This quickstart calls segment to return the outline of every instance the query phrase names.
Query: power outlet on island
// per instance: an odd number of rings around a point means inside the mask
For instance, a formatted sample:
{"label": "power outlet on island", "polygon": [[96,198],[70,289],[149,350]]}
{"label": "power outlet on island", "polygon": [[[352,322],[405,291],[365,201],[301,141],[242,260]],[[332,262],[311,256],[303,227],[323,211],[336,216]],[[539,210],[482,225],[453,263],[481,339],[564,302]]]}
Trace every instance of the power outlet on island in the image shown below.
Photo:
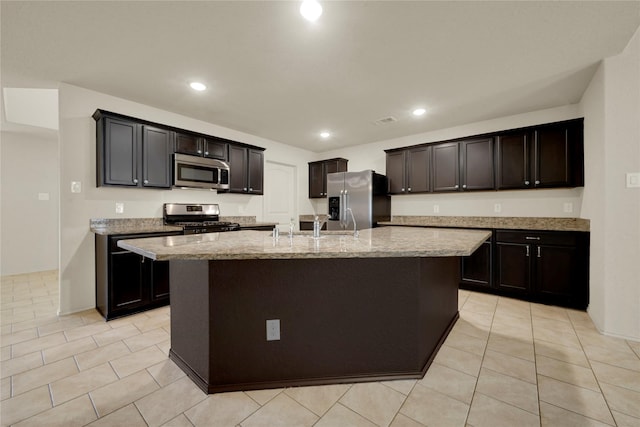
{"label": "power outlet on island", "polygon": [[271,319],[266,321],[266,341],[273,341],[280,340],[280,319]]}

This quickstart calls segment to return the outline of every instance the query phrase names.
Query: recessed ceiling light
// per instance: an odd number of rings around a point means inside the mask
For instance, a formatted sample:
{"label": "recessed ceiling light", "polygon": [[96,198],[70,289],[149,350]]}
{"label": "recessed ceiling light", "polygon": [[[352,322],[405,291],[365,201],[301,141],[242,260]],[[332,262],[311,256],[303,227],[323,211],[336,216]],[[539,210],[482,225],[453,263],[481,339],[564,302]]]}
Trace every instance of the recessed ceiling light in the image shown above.
{"label": "recessed ceiling light", "polygon": [[426,110],[427,109],[422,108],[418,108],[414,110],[412,112],[414,116],[421,116],[425,114]]}
{"label": "recessed ceiling light", "polygon": [[327,131],[324,131],[320,133],[320,136],[325,139],[330,137],[331,135],[331,133]]}
{"label": "recessed ceiling light", "polygon": [[189,84],[191,88],[197,91],[203,91],[207,89],[206,85],[202,84],[204,83],[197,82],[193,82]]}
{"label": "recessed ceiling light", "polygon": [[322,14],[322,6],[315,0],[304,0],[300,7],[300,12],[303,17],[309,21],[313,22],[317,20]]}

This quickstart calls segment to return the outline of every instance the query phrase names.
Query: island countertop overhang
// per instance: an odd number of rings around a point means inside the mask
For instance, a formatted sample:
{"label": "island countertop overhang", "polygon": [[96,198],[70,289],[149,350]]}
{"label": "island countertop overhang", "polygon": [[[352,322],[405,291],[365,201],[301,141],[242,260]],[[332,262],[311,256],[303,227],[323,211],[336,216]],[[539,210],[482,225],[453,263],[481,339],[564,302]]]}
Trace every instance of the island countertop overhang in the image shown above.
{"label": "island countertop overhang", "polygon": [[122,240],[117,243],[119,247],[154,260],[230,260],[253,259],[298,259],[422,257],[469,256],[492,234],[490,230],[448,229],[401,227],[381,227],[372,229],[360,230],[357,239],[350,234],[337,234],[323,233],[320,239],[314,239],[310,234],[298,233],[292,238],[282,233],[278,239],[274,239],[269,231],[244,231]]}

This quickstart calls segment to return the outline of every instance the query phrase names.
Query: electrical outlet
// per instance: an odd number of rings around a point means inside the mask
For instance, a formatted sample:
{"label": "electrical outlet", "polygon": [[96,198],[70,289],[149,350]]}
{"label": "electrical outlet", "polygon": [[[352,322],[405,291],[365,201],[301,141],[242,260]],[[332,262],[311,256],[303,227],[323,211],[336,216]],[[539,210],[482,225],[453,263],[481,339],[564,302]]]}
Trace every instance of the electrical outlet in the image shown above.
{"label": "electrical outlet", "polygon": [[115,212],[118,214],[122,214],[124,211],[124,203],[116,202],[115,205]]}
{"label": "electrical outlet", "polygon": [[435,213],[439,213],[440,211],[439,204],[438,206],[437,204],[433,206],[433,212]]}
{"label": "electrical outlet", "polygon": [[500,213],[502,209],[501,204],[502,203],[495,203],[494,206],[494,212],[496,213]]}
{"label": "electrical outlet", "polygon": [[565,213],[572,213],[573,211],[573,203],[571,202],[565,202],[564,205],[563,209]]}
{"label": "electrical outlet", "polygon": [[266,340],[271,341],[280,340],[280,319],[271,319],[266,321]]}
{"label": "electrical outlet", "polygon": [[72,181],[71,184],[71,192],[74,193],[81,193],[82,187],[81,182],[77,181]]}

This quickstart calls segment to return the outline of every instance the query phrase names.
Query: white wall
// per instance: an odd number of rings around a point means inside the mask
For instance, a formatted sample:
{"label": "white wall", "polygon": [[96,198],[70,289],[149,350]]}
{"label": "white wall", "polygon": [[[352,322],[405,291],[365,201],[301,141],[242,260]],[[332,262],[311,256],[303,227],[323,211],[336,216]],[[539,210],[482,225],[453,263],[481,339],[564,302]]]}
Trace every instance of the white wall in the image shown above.
{"label": "white wall", "polygon": [[591,219],[591,301],[589,312],[598,328],[607,334],[640,340],[640,234],[640,189],[625,187],[625,173],[640,171],[640,30],[638,30],[622,54],[605,60],[592,81],[581,102],[588,127],[585,137],[585,168],[587,173],[584,194],[583,217]]}
{"label": "white wall", "polygon": [[[520,216],[543,217],[579,217],[583,189],[567,189],[454,193],[392,196],[392,215],[431,215],[454,216]],[[582,117],[578,104],[512,116],[419,134],[406,137],[329,151],[316,155],[316,160],[337,157],[349,159],[348,167],[350,171],[373,169],[382,174],[386,171],[386,159],[384,150],[430,142],[440,141],[551,122]],[[327,211],[327,201],[321,199],[313,201],[315,210],[323,213]],[[564,203],[572,203],[573,212],[564,212]],[[501,204],[501,213],[494,212],[494,204]],[[434,213],[434,205],[438,205],[439,213]]]}
{"label": "white wall", "polygon": [[[96,155],[95,122],[91,117],[97,108],[185,129],[222,137],[266,148],[265,159],[297,166],[299,188],[297,204],[300,213],[311,210],[307,194],[307,163],[314,154],[310,152],[140,104],[73,86],[62,84],[59,91],[60,139],[60,312],[67,313],[95,307],[94,246],[94,235],[88,231],[90,218],[141,217],[162,217],[162,204],[166,202],[204,202],[219,203],[222,215],[250,215],[262,220],[263,210],[263,197],[237,194],[218,194],[214,192],[198,190],[157,190],[96,187]],[[70,193],[70,181],[82,181],[82,193]],[[115,214],[115,201],[124,203],[125,209],[122,215]]]}
{"label": "white wall", "polygon": [[[0,181],[1,190],[0,237],[0,275],[8,275],[58,269],[58,139],[54,134],[50,137],[2,131],[1,135],[0,150],[1,170]],[[48,195],[48,200],[39,200],[39,193]]]}

